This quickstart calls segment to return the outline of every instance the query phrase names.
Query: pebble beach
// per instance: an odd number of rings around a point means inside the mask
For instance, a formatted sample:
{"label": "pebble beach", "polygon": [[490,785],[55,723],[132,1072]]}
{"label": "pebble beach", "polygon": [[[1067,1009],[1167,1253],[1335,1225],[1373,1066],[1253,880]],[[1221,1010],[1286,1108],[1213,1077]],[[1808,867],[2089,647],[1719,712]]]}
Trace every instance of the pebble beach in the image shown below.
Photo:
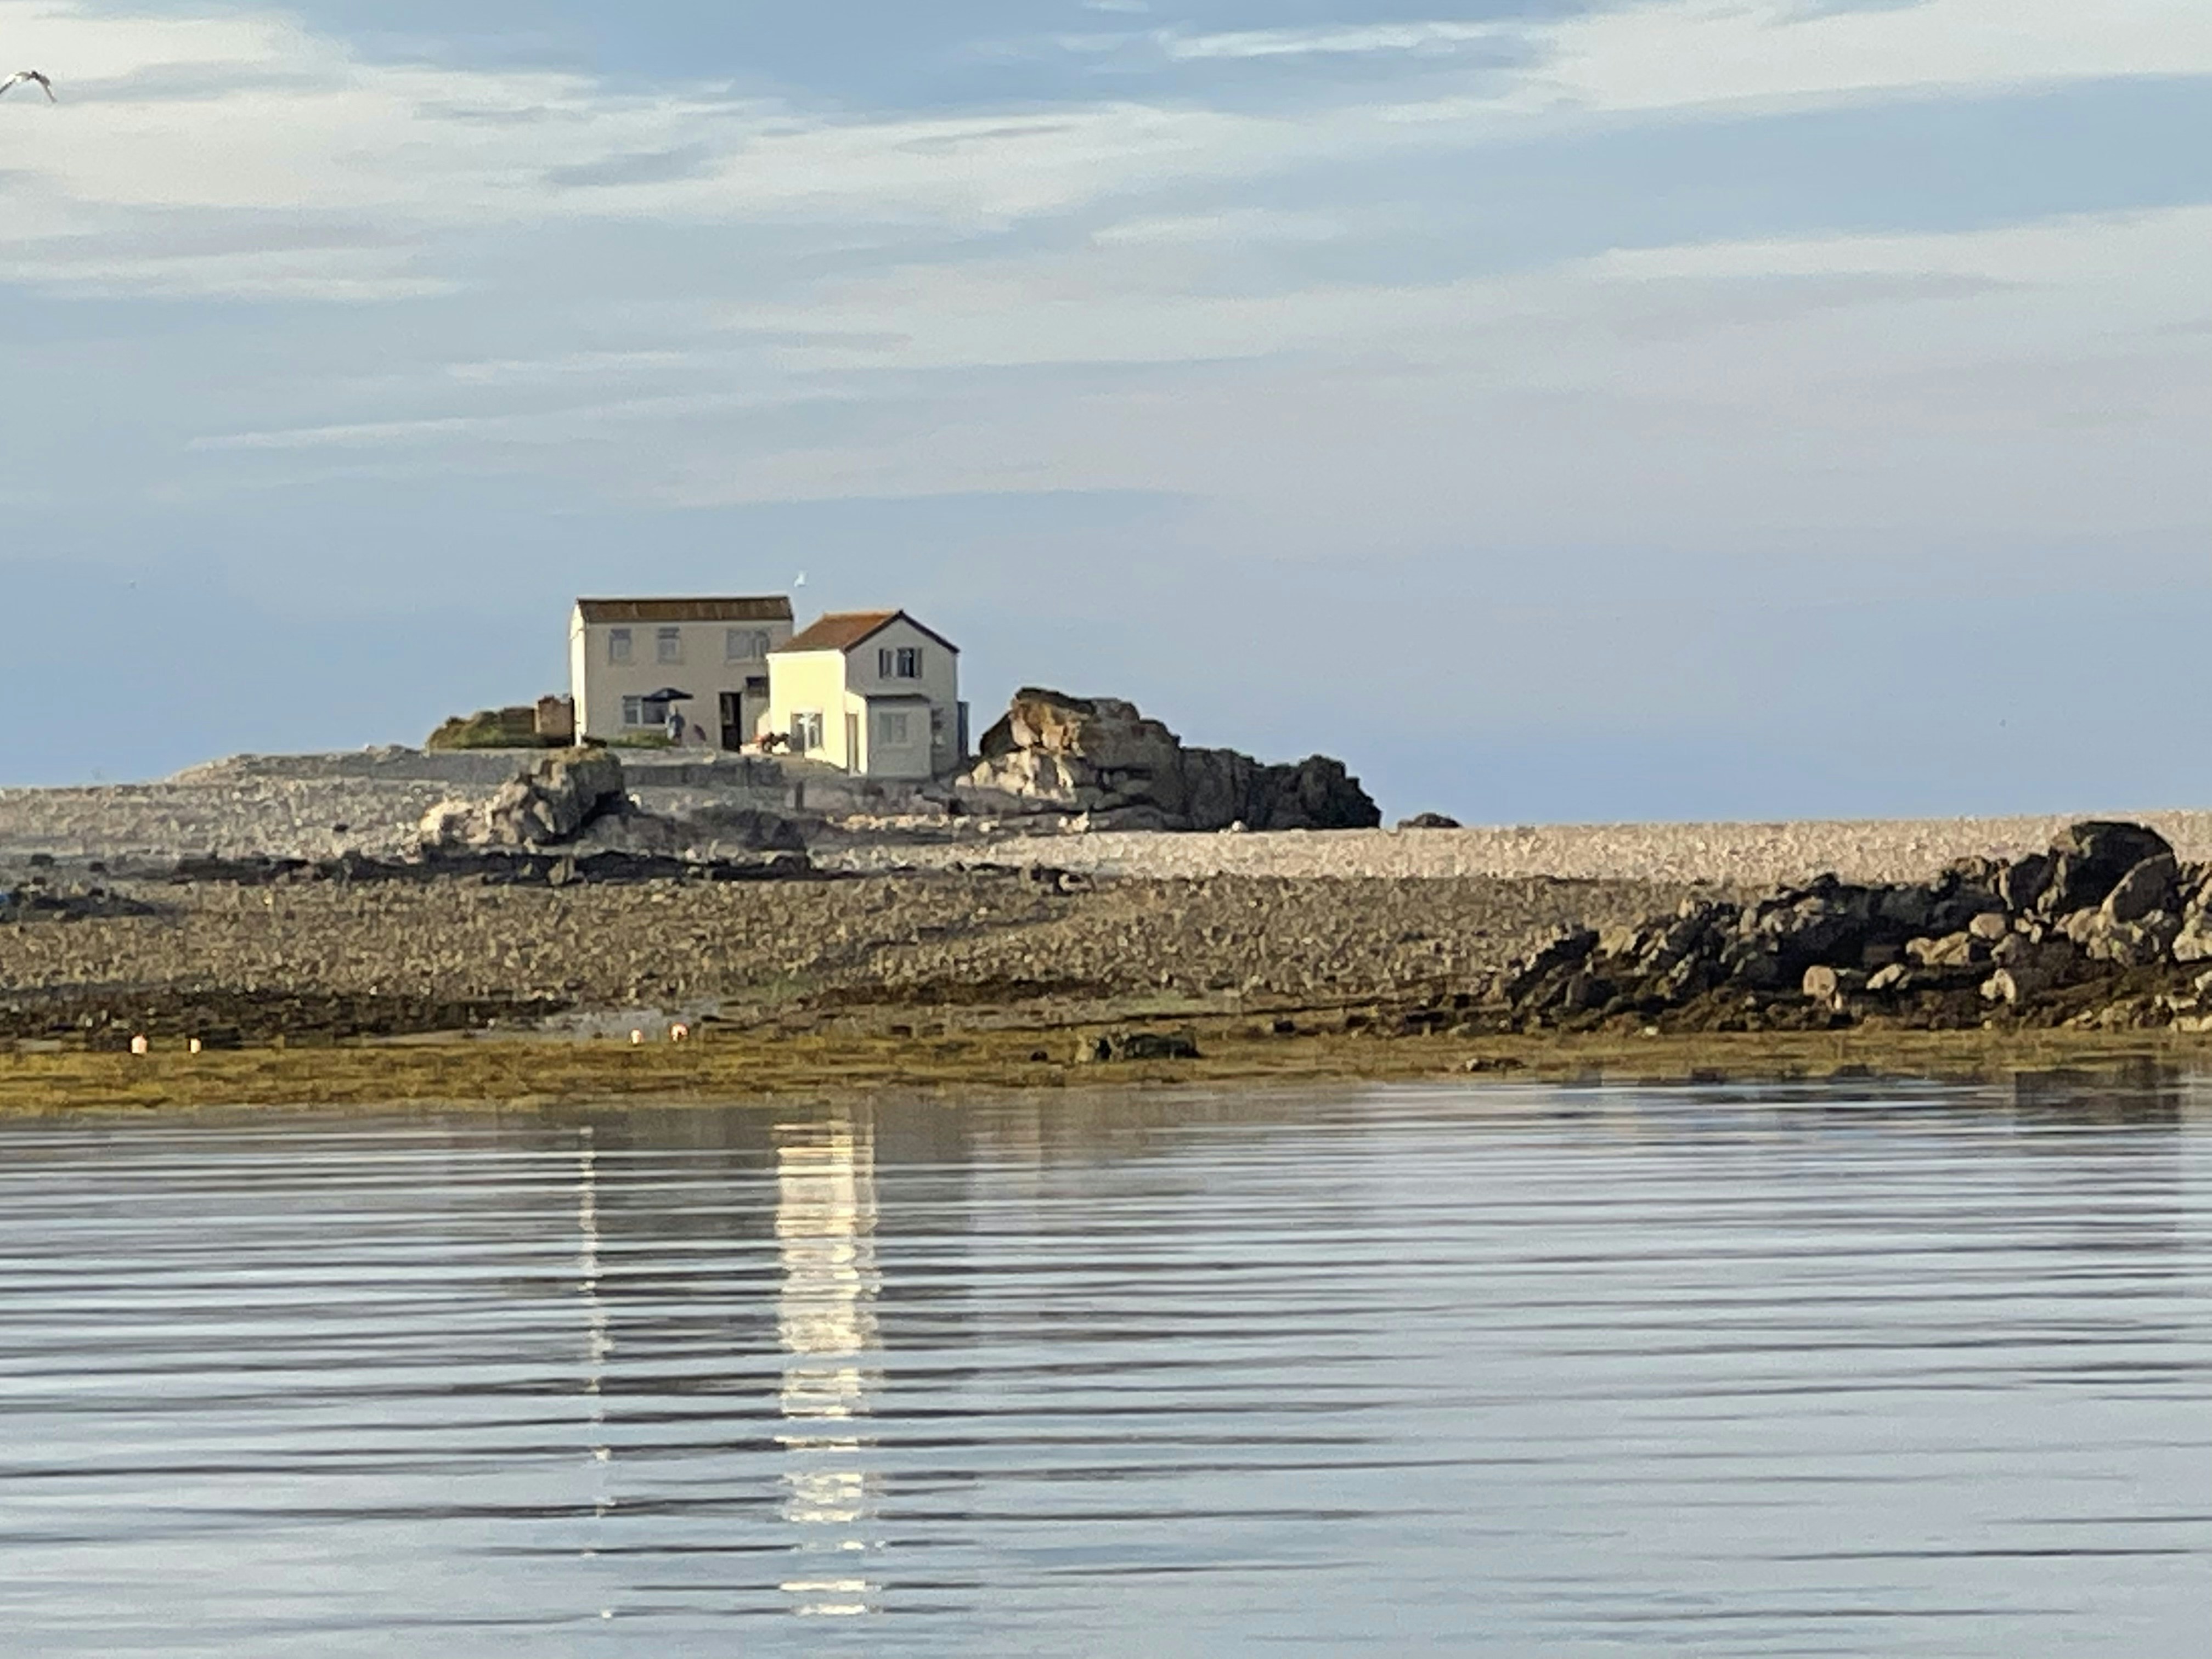
{"label": "pebble beach", "polygon": [[[220,763],[155,784],[0,792],[0,886],[81,896],[68,920],[16,920],[0,930],[0,1036],[45,1040],[146,1029],[185,1035],[215,1018],[247,1040],[289,1034],[386,1036],[580,1019],[634,1007],[698,1017],[738,1006],[756,1018],[799,1007],[873,1007],[889,1022],[904,1007],[1111,1005],[1144,998],[1231,999],[1300,1009],[1465,993],[1561,928],[1629,926],[1697,896],[1730,896],[1831,872],[1856,882],[1913,882],[1968,854],[2008,859],[2041,848],[2076,814],[1944,819],[1214,833],[1018,833],[976,819],[810,830],[811,872],[793,879],[501,887],[465,876],[407,882],[285,878],[270,886],[179,876],[177,861],[210,853],[326,860],[347,850],[391,860],[409,851],[421,814],[443,799],[489,794],[514,766],[507,757],[377,753]],[[2163,831],[2185,860],[2212,860],[2212,811],[2124,812]],[[645,778],[633,793],[648,811],[669,811],[685,793]]]}

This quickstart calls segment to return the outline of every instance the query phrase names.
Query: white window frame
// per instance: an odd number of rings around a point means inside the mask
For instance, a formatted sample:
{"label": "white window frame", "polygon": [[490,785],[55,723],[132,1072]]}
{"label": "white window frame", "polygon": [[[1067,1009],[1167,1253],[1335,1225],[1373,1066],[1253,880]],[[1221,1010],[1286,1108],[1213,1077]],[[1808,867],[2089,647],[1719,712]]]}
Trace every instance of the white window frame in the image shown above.
{"label": "white window frame", "polygon": [[607,661],[611,665],[629,665],[633,659],[634,641],[632,629],[626,628],[611,628],[607,635]]}
{"label": "white window frame", "polygon": [[684,661],[682,630],[678,626],[661,626],[655,629],[656,663],[663,665],[679,665]]}
{"label": "white window frame", "polygon": [[622,724],[625,729],[643,729],[659,723],[647,720],[644,711],[647,700],[641,696],[626,696],[622,698]]}
{"label": "white window frame", "polygon": [[769,636],[765,630],[730,628],[726,629],[725,659],[728,662],[750,662],[764,659],[769,648]]}
{"label": "white window frame", "polygon": [[808,710],[803,711],[794,710],[791,717],[790,744],[793,753],[817,752],[825,747],[823,714],[820,711]]}
{"label": "white window frame", "polygon": [[911,746],[914,742],[910,714],[904,710],[878,710],[876,740],[880,747],[902,749]]}
{"label": "white window frame", "polygon": [[922,676],[922,647],[896,647],[894,655],[894,671],[892,678],[902,680],[919,680]]}

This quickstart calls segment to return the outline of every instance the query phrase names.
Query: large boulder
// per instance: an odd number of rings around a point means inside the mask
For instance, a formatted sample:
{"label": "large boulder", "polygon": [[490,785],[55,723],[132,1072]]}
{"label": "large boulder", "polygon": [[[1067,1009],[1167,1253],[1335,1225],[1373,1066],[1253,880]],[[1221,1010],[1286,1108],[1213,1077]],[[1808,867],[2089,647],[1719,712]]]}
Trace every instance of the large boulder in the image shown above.
{"label": "large boulder", "polygon": [[2100,906],[2132,871],[2149,860],[2173,857],[2173,849],[2162,836],[2143,825],[2091,819],[2075,823],[2061,832],[2051,843],[2048,878],[2035,899],[2036,908],[2045,915],[2056,917]]}
{"label": "large boulder", "polygon": [[1012,799],[1019,809],[1082,816],[1091,825],[1139,824],[1180,830],[1218,830],[1239,823],[1250,830],[1372,828],[1381,824],[1380,811],[1340,762],[1319,755],[1290,765],[1267,765],[1236,750],[1185,747],[1173,732],[1122,700],[1079,698],[1042,688],[1024,688],[978,743],[979,760],[961,781],[965,787]]}
{"label": "large boulder", "polygon": [[544,847],[572,841],[588,823],[627,802],[625,782],[619,758],[604,749],[578,748],[550,755],[503,785],[489,801],[481,806],[450,800],[432,808],[422,821],[418,837],[423,850],[432,854]]}

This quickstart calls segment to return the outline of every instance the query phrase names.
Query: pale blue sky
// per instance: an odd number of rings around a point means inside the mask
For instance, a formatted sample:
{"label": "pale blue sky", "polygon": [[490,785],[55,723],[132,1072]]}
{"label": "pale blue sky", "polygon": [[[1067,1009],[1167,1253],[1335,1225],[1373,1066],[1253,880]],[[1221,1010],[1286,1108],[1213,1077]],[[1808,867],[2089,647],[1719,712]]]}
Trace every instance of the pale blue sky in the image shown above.
{"label": "pale blue sky", "polygon": [[46,69],[64,100],[0,100],[0,319],[12,368],[0,414],[0,560],[16,603],[0,782],[149,775],[218,752],[416,739],[441,715],[558,686],[566,604],[579,591],[778,590],[804,568],[805,607],[903,603],[960,641],[979,713],[1025,680],[1133,696],[1194,740],[1346,757],[1395,813],[1434,805],[1481,821],[2202,804],[2197,647],[2212,623],[2212,7],[2201,0],[1665,0],[1624,6],[1499,0],[969,0],[607,6],[567,0],[316,0],[299,7],[0,0],[0,66]]}

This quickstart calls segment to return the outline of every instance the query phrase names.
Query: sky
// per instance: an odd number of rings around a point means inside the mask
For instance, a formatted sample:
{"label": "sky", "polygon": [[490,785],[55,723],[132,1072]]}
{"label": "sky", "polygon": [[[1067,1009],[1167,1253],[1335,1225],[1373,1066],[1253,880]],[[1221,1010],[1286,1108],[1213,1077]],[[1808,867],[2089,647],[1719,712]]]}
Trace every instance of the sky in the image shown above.
{"label": "sky", "polygon": [[0,665],[0,785],[151,777],[214,755],[417,741],[443,715],[563,690],[567,607],[580,594],[798,590],[800,611],[902,605],[957,641],[979,730],[1021,684],[1132,698],[1194,742],[1345,758],[1394,816],[1428,808],[1480,823],[2075,810],[2209,804],[2204,653],[2212,623],[2212,4],[2178,0],[828,0],[807,8],[741,0],[313,0],[289,8],[179,0],[0,0],[0,70],[43,69],[60,95],[0,98],[0,564],[15,623]]}

